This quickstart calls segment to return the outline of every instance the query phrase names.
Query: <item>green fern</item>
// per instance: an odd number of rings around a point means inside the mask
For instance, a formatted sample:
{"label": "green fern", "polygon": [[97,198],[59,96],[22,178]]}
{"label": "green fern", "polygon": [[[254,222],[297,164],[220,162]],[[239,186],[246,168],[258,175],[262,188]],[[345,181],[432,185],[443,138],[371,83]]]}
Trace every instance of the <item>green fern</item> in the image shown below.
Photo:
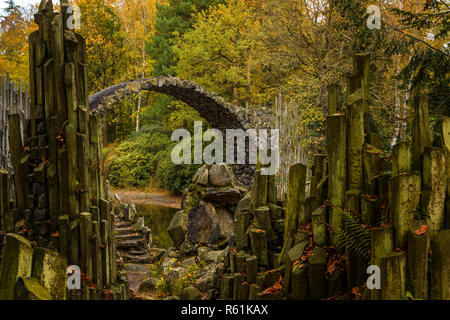
{"label": "green fern", "polygon": [[343,228],[335,227],[334,229],[336,233],[338,245],[348,249],[358,256],[366,261],[370,261],[370,250],[371,240],[370,235],[367,229],[360,224],[358,220],[350,211],[339,209],[338,211],[342,214],[343,218]]}

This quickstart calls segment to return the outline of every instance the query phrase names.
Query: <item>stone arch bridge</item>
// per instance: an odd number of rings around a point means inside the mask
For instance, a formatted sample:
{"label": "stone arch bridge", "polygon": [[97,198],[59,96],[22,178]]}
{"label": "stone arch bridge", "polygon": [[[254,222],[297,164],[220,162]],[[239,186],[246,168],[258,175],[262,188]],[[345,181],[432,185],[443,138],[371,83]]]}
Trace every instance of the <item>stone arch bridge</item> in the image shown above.
{"label": "stone arch bridge", "polygon": [[[130,81],[118,84],[107,88],[90,96],[89,101],[91,110],[101,114],[114,107],[116,103],[127,96],[136,94],[141,90],[161,93],[169,95],[187,104],[199,112],[200,115],[209,122],[212,127],[223,131],[227,129],[271,128],[271,122],[270,110],[267,108],[261,108],[255,109],[251,107],[244,108],[227,103],[222,97],[213,92],[207,90],[192,82],[173,77],[158,77],[146,79]],[[251,183],[253,178],[254,168],[250,165],[236,165],[236,173],[241,181],[248,187]]]}

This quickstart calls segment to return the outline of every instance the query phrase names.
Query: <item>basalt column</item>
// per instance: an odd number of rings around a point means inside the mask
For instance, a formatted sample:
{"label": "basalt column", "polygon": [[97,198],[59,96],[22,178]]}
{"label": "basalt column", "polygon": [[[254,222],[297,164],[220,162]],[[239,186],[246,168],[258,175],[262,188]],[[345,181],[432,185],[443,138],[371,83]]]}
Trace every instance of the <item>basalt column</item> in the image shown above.
{"label": "basalt column", "polygon": [[[30,134],[21,150],[14,150],[15,159],[19,153],[19,160],[14,166],[15,175],[22,183],[15,183],[22,188],[17,190],[17,202],[19,211],[16,220],[25,217],[24,226],[29,240],[38,246],[56,250],[66,259],[68,265],[78,265],[82,270],[82,290],[69,292],[69,297],[76,299],[91,299],[110,296],[108,289],[121,290],[116,284],[116,253],[113,249],[114,233],[110,202],[105,191],[105,179],[102,170],[101,130],[99,129],[97,117],[89,112],[86,52],[86,46],[84,38],[72,30],[67,29],[67,10],[69,6],[65,1],[61,1],[62,13],[54,12],[52,1],[42,1],[35,19],[40,29],[30,34],[30,77],[31,119],[28,130]],[[16,125],[17,120],[11,115],[10,124]]]}

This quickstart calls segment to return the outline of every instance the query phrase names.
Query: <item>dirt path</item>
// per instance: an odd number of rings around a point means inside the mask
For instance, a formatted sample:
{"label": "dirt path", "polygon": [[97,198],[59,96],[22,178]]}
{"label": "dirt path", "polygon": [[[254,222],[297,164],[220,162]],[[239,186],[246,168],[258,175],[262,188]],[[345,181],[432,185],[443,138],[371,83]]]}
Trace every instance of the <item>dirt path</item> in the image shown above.
{"label": "dirt path", "polygon": [[116,189],[112,191],[118,194],[122,201],[127,202],[133,202],[136,204],[142,204],[160,206],[168,207],[176,209],[181,209],[181,196],[178,196],[163,192],[159,191],[153,191],[127,190]]}

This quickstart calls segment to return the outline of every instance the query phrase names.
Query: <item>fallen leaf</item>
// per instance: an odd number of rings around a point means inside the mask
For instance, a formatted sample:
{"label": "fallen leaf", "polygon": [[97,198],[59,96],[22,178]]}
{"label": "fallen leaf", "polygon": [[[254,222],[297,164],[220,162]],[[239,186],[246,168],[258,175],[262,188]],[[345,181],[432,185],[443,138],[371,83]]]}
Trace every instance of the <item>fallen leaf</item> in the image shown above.
{"label": "fallen leaf", "polygon": [[426,233],[428,229],[428,226],[426,225],[422,225],[419,229],[415,230],[415,234],[418,235],[422,235]]}

